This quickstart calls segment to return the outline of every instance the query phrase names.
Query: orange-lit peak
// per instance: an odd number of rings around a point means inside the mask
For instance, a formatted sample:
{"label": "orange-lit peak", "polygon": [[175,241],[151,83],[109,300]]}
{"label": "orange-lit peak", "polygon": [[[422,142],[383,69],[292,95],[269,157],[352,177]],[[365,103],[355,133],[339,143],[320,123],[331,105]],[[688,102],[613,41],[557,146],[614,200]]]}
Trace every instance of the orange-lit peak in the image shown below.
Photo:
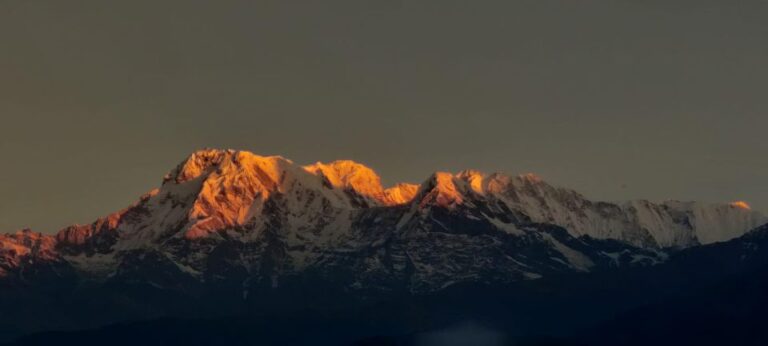
{"label": "orange-lit peak", "polygon": [[420,186],[416,184],[402,183],[398,184],[385,190],[384,191],[385,200],[385,204],[390,205],[395,205],[404,204],[409,202],[413,200],[417,193]]}
{"label": "orange-lit peak", "polygon": [[257,167],[268,172],[282,171],[286,165],[292,162],[279,156],[259,156],[247,151],[238,151],[230,149],[225,150],[215,149],[204,149],[195,152],[165,177],[165,181],[173,180],[177,183],[182,183],[196,178],[217,167]]}
{"label": "orange-lit peak", "polygon": [[519,178],[523,180],[535,183],[538,183],[543,181],[541,177],[533,173],[525,173],[527,174],[523,174],[519,175]]}
{"label": "orange-lit peak", "polygon": [[285,188],[299,179],[301,174],[309,175],[290,161],[279,156],[259,156],[247,151],[207,149],[195,152],[166,176],[164,183],[173,183],[162,187],[156,194],[167,193],[167,197],[173,195],[177,198],[184,198],[189,207],[185,210],[189,223],[185,234],[186,238],[197,238],[206,236],[219,230],[247,223],[259,210],[262,201],[274,194],[284,192]]}
{"label": "orange-lit peak", "polygon": [[459,173],[457,177],[467,182],[473,191],[479,194],[484,194],[485,190],[484,184],[485,174],[479,171],[475,170],[466,170]]}
{"label": "orange-lit peak", "polygon": [[747,202],[743,201],[735,201],[729,204],[732,205],[730,206],[737,208],[747,210],[751,210],[751,208],[749,204]]}
{"label": "orange-lit peak", "polygon": [[457,177],[463,178],[468,177],[478,176],[482,177],[486,174],[478,170],[472,169],[467,169],[462,171],[457,174]]}
{"label": "orange-lit peak", "polygon": [[334,187],[345,189],[351,189],[363,196],[377,199],[381,198],[384,192],[380,178],[373,170],[366,166],[350,160],[339,160],[329,163],[324,163],[318,162],[312,165],[305,166],[304,169],[309,172],[316,175],[321,175]]}
{"label": "orange-lit peak", "polygon": [[0,234],[0,256],[9,252],[17,256],[23,256],[34,252],[39,254],[44,257],[52,257],[52,251],[55,245],[55,238],[49,235],[43,235],[42,233],[34,232],[29,229],[22,229],[13,234]]}
{"label": "orange-lit peak", "polygon": [[426,194],[420,203],[423,205],[434,203],[441,206],[448,207],[457,204],[461,204],[463,201],[462,194],[456,186],[456,176],[450,173],[444,172],[437,172],[432,174],[432,175],[424,185]]}
{"label": "orange-lit peak", "polygon": [[214,149],[204,149],[193,153],[173,171],[166,176],[166,181],[173,179],[176,183],[180,183],[191,180],[199,176],[207,169],[220,164],[226,155],[231,155],[233,151],[225,151]]}

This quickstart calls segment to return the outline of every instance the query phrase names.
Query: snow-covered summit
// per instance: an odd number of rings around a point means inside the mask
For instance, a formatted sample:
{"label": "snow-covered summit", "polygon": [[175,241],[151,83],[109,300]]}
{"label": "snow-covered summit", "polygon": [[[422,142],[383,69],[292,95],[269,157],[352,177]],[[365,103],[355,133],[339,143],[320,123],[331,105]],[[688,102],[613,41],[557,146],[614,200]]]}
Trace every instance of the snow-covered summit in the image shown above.
{"label": "snow-covered summit", "polygon": [[426,207],[452,208],[465,204],[478,208],[491,205],[511,215],[510,219],[557,225],[564,228],[574,237],[588,236],[598,239],[616,239],[640,246],[665,247],[684,247],[727,240],[736,237],[768,221],[763,215],[750,209],[745,202],[714,204],[669,201],[658,203],[642,200],[619,203],[592,201],[575,191],[553,186],[534,174],[511,176],[499,173],[488,174],[475,170],[466,170],[458,173],[436,172],[420,185],[401,183],[389,188],[383,188],[379,175],[370,168],[350,160],[344,160],[300,166],[280,156],[261,156],[245,151],[207,149],[195,152],[166,175],[160,188],[144,196],[135,206],[96,221],[93,225],[68,227],[60,232],[56,239],[69,244],[79,244],[98,233],[114,233],[122,238],[134,238],[133,244],[179,236],[191,239],[212,236],[235,229],[260,229],[271,214],[282,213],[293,216],[283,222],[284,228],[294,221],[299,228],[321,219],[330,222],[337,214],[374,207],[385,207],[411,204]]}
{"label": "snow-covered summit", "polygon": [[0,269],[11,274],[34,256],[34,262],[73,268],[87,277],[99,279],[142,276],[147,267],[162,267],[165,275],[191,277],[202,282],[225,280],[268,280],[277,286],[280,277],[300,275],[307,269],[320,276],[344,274],[352,287],[366,287],[383,281],[431,290],[460,280],[474,280],[490,270],[506,280],[534,278],[554,272],[633,263],[655,263],[663,258],[659,251],[668,247],[687,247],[732,239],[766,222],[766,218],[743,203],[708,204],[693,202],[652,202],[640,200],[621,203],[592,201],[573,190],[557,187],[532,174],[514,176],[469,170],[457,173],[435,172],[420,185],[401,183],[385,189],[378,174],[362,164],[346,160],[302,166],[280,156],[261,156],[245,151],[208,149],[193,153],[165,176],[160,187],[142,196],[134,205],[88,224],[67,227],[54,236],[25,233],[0,236]]}
{"label": "snow-covered summit", "polygon": [[619,203],[592,201],[573,190],[552,186],[536,175],[526,174],[513,177],[499,173],[487,174],[473,170],[452,174],[443,172],[435,173],[424,183],[417,198],[422,206],[433,205],[448,207],[464,203],[501,205],[505,208],[526,216],[532,222],[553,224],[563,227],[574,236],[588,236],[599,239],[617,239],[641,246],[672,247],[684,247],[728,240],[738,236],[768,221],[765,216],[746,207],[744,203],[709,204],[696,202],[679,202],[669,201],[658,203],[642,200]]}

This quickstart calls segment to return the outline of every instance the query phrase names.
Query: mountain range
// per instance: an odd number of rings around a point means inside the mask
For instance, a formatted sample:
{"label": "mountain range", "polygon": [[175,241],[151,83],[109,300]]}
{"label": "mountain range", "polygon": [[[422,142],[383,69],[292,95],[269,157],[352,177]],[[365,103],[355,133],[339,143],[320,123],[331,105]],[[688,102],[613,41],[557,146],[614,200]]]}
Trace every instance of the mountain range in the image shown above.
{"label": "mountain range", "polygon": [[[768,219],[742,201],[714,204],[695,202],[634,200],[620,203],[592,201],[575,191],[551,185],[533,174],[514,176],[468,170],[456,173],[436,172],[419,184],[400,183],[386,189],[372,169],[348,160],[302,166],[279,156],[262,157],[246,151],[205,149],[192,154],[164,177],[160,186],[140,197],[134,205],[85,225],[71,225],[52,235],[25,230],[0,236],[0,337],[9,340],[34,332],[96,328],[115,323],[179,317],[203,318],[303,311],[324,311],[375,306],[384,301],[409,301],[415,297],[442,297],[469,287],[537,287],[520,294],[534,302],[547,282],[558,282],[559,291],[585,276],[584,301],[596,301],[595,281],[611,282],[626,273],[649,280],[659,277],[671,287],[690,287],[676,281],[669,268],[690,268],[698,266],[687,262],[698,253],[720,253],[726,244],[739,244],[745,257]],[[600,317],[638,307],[623,297]],[[638,295],[631,289],[609,291],[609,295]],[[414,332],[404,327],[399,332]]]}

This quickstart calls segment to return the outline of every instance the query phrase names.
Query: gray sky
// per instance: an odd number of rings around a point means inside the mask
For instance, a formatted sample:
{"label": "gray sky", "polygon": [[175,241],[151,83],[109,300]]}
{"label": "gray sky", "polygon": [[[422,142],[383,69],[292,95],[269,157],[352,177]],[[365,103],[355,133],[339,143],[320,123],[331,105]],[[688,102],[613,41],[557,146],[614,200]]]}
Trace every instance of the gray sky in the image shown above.
{"label": "gray sky", "polygon": [[261,154],[280,154],[299,163],[350,158],[377,169],[387,183],[402,181],[420,182],[435,170],[457,171],[466,168],[514,173],[535,172],[554,184],[575,188],[591,198],[613,200],[638,198],[718,201],[747,200],[756,208],[768,212],[768,140],[768,1],[591,1],[587,0],[475,1],[273,1],[59,1],[0,0],[0,195],[0,231],[11,231],[28,226],[47,233],[73,223],[84,223],[124,207],[161,182],[162,176],[193,150],[206,147],[246,149]]}

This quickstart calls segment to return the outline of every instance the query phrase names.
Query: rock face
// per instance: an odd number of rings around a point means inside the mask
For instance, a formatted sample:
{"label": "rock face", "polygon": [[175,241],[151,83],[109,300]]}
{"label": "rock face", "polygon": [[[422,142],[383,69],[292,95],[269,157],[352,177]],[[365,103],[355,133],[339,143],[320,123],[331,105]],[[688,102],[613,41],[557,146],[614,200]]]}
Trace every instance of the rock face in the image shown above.
{"label": "rock face", "polygon": [[254,287],[275,287],[309,278],[334,284],[346,291],[389,291],[430,292],[461,282],[504,282],[534,279],[557,273],[600,270],[613,267],[652,264],[666,260],[666,248],[681,248],[733,239],[766,222],[766,218],[741,203],[710,205],[692,202],[662,202],[635,201],[617,204],[591,201],[574,191],[552,186],[533,175],[512,176],[466,171],[456,174],[437,172],[420,185],[400,184],[384,189],[378,175],[369,168],[349,160],[301,166],[281,157],[261,157],[245,151],[203,150],[193,154],[165,176],[161,186],[141,197],[135,205],[85,226],[71,226],[50,237],[29,231],[0,236],[0,276],[28,284],[35,284],[28,272],[37,266],[46,266],[49,276],[73,276],[91,282],[145,282],[161,288],[185,290],[206,285],[237,287],[245,299]]}

